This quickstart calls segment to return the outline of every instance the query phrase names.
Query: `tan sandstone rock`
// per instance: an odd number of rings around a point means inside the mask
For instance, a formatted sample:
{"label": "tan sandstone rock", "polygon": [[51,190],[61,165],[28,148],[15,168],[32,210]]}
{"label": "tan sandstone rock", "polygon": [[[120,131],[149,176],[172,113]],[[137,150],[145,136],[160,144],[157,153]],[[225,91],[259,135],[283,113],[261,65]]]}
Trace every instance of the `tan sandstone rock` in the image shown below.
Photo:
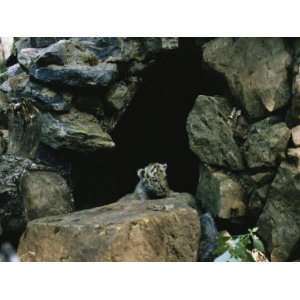
{"label": "tan sandstone rock", "polygon": [[186,204],[190,197],[186,194],[181,194],[175,198],[169,198],[158,200],[117,202],[109,205],[87,210],[80,211],[67,215],[37,219],[29,223],[19,245],[18,254],[22,261],[151,261],[196,261],[200,235],[200,219],[197,211]]}

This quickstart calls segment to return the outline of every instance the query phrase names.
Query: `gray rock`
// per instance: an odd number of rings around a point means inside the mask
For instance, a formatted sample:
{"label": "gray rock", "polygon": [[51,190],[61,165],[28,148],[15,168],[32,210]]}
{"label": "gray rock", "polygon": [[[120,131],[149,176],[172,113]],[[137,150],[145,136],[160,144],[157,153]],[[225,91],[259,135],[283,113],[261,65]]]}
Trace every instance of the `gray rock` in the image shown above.
{"label": "gray rock", "polygon": [[277,119],[268,118],[263,120],[252,125],[249,132],[248,137],[243,147],[244,154],[247,164],[250,168],[265,167],[273,167],[280,163],[280,160],[284,158],[288,143],[291,135],[291,131],[284,122],[275,123]]}
{"label": "gray rock", "polygon": [[137,91],[138,87],[138,82],[136,78],[130,78],[128,82],[119,82],[112,86],[107,93],[104,98],[104,102],[107,109],[102,118],[99,118],[102,126],[110,131],[114,128],[130,104]]}
{"label": "gray rock", "polygon": [[14,249],[11,244],[7,243],[5,243],[1,245],[0,252],[0,262],[18,262],[20,261],[17,255],[15,250]]}
{"label": "gray rock", "polygon": [[112,82],[116,77],[118,72],[116,64],[103,63],[99,63],[98,59],[94,53],[88,50],[79,43],[74,41],[66,40],[62,40],[43,49],[29,48],[22,49],[18,54],[18,60],[21,65],[27,69],[31,76],[40,81],[47,84],[55,84],[76,87],[83,87],[106,86]]}
{"label": "gray rock", "polygon": [[162,38],[150,37],[146,38],[126,37],[121,37],[105,38],[101,37],[99,38],[72,38],[71,40],[78,42],[86,47],[86,48],[95,53],[95,54],[99,60],[109,62],[126,63],[135,61],[138,62],[143,62],[151,60],[155,54],[159,53],[159,52],[172,50],[178,48],[178,38]]}
{"label": "gray rock", "polygon": [[204,213],[206,214],[202,214],[200,219],[201,221],[201,237],[199,251],[199,257],[200,261],[212,261],[214,257],[214,251],[217,247],[218,233],[218,231],[213,218],[212,217],[210,213]]}
{"label": "gray rock", "polygon": [[98,64],[98,60],[94,53],[90,51],[83,47],[80,43],[69,40],[61,40],[56,43],[52,44],[46,48],[40,50],[37,55],[34,61],[37,67],[45,67],[51,65],[62,65],[60,66],[69,65],[85,65],[94,66]]}
{"label": "gray rock", "polygon": [[9,78],[4,82],[1,84],[0,89],[2,91],[5,93],[7,93],[15,95],[21,95],[21,94],[29,82],[29,76],[25,73],[23,72],[15,76]]}
{"label": "gray rock", "polygon": [[94,53],[100,61],[105,61],[110,58],[113,57],[120,57],[121,49],[121,39],[123,38],[111,37],[80,37],[78,38],[71,38],[72,41],[78,42],[86,48]]}
{"label": "gray rock", "polygon": [[45,84],[56,84],[60,86],[65,86],[81,88],[88,87],[106,87],[110,84],[114,82],[117,76],[118,72],[117,66],[114,64],[100,63],[94,66],[82,65],[67,65],[63,66],[53,65],[46,67],[35,68],[30,71],[31,76]]}
{"label": "gray rock", "polygon": [[6,72],[0,74],[0,82],[1,84],[9,78],[20,74],[23,73],[23,69],[21,67],[18,63],[14,65],[7,68]]}
{"label": "gray rock", "polygon": [[80,211],[67,215],[37,219],[29,223],[18,248],[18,253],[22,261],[155,261],[197,261],[200,232],[200,225],[198,212],[185,203],[183,196],[178,198],[168,198],[160,200],[118,202],[113,204],[92,209]]}
{"label": "gray rock", "polygon": [[199,95],[196,100],[193,108],[188,116],[187,125],[187,129],[189,140],[191,150],[197,155],[202,162],[212,165],[227,168],[231,170],[242,170],[244,166],[241,152],[234,138],[234,133],[229,119],[232,108],[227,99],[220,97],[215,97]]}
{"label": "gray rock", "polygon": [[43,48],[48,46],[62,39],[66,39],[67,38],[59,37],[25,37],[21,38],[15,38],[15,42],[14,46],[18,54],[22,49],[27,48]]}
{"label": "gray rock", "polygon": [[65,92],[57,90],[54,90],[48,87],[42,85],[37,82],[30,80],[29,75],[22,73],[10,78],[6,81],[0,86],[0,90],[1,90],[8,94],[9,97],[14,98],[24,97],[33,103],[37,107],[45,111],[69,112],[71,106],[72,96],[69,92]]}
{"label": "gray rock", "polygon": [[249,197],[247,208],[247,215],[252,216],[250,217],[258,218],[262,212],[263,209],[267,200],[267,196],[270,188],[270,184],[267,184],[263,186],[258,188],[255,188]]}
{"label": "gray rock", "polygon": [[115,145],[108,133],[104,132],[96,118],[89,114],[80,112],[73,108],[69,113],[60,115],[56,114],[44,113],[41,114],[42,124],[41,141],[45,144],[55,149],[59,149],[61,148],[79,151],[79,152],[94,151],[101,149],[109,149],[114,147]]}
{"label": "gray rock", "polygon": [[300,147],[296,148],[289,148],[287,151],[287,157],[288,161],[297,166],[300,166]]}
{"label": "gray rock", "polygon": [[300,170],[298,166],[292,165],[282,161],[276,176],[271,185],[263,212],[258,220],[259,234],[263,239],[271,256],[271,261],[284,261],[288,259],[290,254],[294,247],[300,239],[300,186],[299,182],[300,174]]}
{"label": "gray rock", "polygon": [[68,213],[72,212],[73,208],[73,201],[71,192],[65,180],[58,174],[54,172],[44,171],[31,171],[25,173],[22,177],[20,184],[20,186],[25,208],[25,215],[27,220],[32,220],[37,218]]}
{"label": "gray rock", "polygon": [[217,38],[205,44],[204,47],[203,58],[213,69],[224,75],[234,96],[239,100],[250,118],[260,118],[288,104],[290,96],[288,77],[288,68],[291,63],[291,57],[289,53],[286,49],[282,38]]}
{"label": "gray rock", "polygon": [[18,52],[17,58],[19,63],[22,67],[23,67],[28,70],[31,69],[34,65],[35,60],[37,57],[40,51],[40,49],[32,48],[25,48]]}
{"label": "gray rock", "polygon": [[0,227],[2,227],[2,234],[5,236],[9,236],[11,239],[18,238],[24,229],[25,229],[26,221],[22,196],[19,191],[19,183],[22,176],[26,171],[31,169],[37,165],[32,161],[30,159],[18,157],[11,155],[2,155],[0,158]]}
{"label": "gray rock", "polygon": [[32,105],[31,102],[26,100],[27,99],[22,99],[22,102],[11,104],[8,114],[8,127],[9,133],[8,146],[7,153],[18,156],[34,159],[36,155],[40,141],[42,121],[41,119],[39,110]]}
{"label": "gray rock", "polygon": [[207,211],[214,217],[218,217],[224,219],[229,219],[244,216],[246,211],[246,193],[241,185],[234,176],[230,176],[221,171],[214,170],[209,167],[201,166],[200,171],[200,175],[196,195],[197,200],[201,203],[201,207],[206,211]]}
{"label": "gray rock", "polygon": [[35,82],[30,81],[26,86],[22,94],[30,100],[35,106],[44,111],[64,112],[68,112],[71,108],[72,96],[69,92],[65,92],[51,89]]}
{"label": "gray rock", "polygon": [[167,38],[161,38],[162,42],[162,48],[166,50],[171,50],[178,49],[179,47],[179,38],[171,37]]}
{"label": "gray rock", "polygon": [[293,69],[292,96],[290,108],[288,118],[290,122],[294,124],[294,123],[299,124],[300,118],[300,43],[299,39],[295,39],[293,43],[294,57]]}
{"label": "gray rock", "polygon": [[2,129],[1,131],[0,129],[0,155],[4,154],[7,150],[8,140],[8,130],[6,130]]}
{"label": "gray rock", "polygon": [[6,94],[0,91],[0,123],[1,127],[6,128],[7,128],[8,120],[7,114],[9,105],[9,100]]}

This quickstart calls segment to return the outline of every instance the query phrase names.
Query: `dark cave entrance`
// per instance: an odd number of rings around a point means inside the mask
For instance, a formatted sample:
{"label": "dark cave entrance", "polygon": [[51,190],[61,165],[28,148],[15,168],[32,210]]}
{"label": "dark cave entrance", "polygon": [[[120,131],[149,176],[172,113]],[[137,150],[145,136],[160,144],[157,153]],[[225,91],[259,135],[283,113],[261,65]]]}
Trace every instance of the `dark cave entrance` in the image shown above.
{"label": "dark cave entrance", "polygon": [[193,39],[182,38],[179,49],[159,56],[153,64],[144,71],[143,81],[137,94],[114,130],[111,134],[117,146],[115,150],[109,153],[101,152],[90,155],[74,155],[72,164],[73,168],[74,193],[77,209],[89,208],[114,202],[124,195],[133,192],[134,188],[138,181],[136,173],[138,169],[152,162],[168,163],[168,178],[170,186],[173,190],[180,192],[188,192],[194,194],[197,186],[199,161],[189,148],[188,139],[186,131],[186,119],[198,94],[215,95],[223,95],[227,88],[222,78],[204,67],[201,58],[201,49],[195,46]]}

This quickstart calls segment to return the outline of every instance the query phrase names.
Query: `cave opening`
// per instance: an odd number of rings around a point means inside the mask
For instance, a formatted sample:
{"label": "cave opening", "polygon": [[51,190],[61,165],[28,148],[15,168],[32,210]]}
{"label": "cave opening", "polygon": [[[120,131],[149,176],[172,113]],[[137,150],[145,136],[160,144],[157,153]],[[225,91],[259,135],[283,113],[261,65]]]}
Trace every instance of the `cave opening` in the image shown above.
{"label": "cave opening", "polygon": [[74,154],[72,160],[73,172],[74,194],[76,209],[83,209],[108,204],[116,201],[123,196],[133,191],[138,181],[137,170],[152,162],[168,163],[167,171],[170,188],[178,192],[184,192],[195,193],[198,181],[199,159],[190,151],[186,128],[186,120],[198,94],[226,96],[228,89],[224,79],[207,68],[202,61],[201,48],[197,47],[192,38],[182,38],[180,42],[179,48],[161,55],[143,73],[141,86],[125,113],[111,134],[116,144],[114,151],[100,152],[92,154]]}

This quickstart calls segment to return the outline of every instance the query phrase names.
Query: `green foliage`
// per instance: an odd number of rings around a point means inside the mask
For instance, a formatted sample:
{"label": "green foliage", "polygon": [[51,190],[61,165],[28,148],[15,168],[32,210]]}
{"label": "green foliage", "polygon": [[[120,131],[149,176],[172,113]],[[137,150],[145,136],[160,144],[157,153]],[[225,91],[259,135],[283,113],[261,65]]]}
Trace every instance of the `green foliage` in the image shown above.
{"label": "green foliage", "polygon": [[251,262],[256,261],[253,255],[253,251],[259,251],[264,258],[264,247],[262,242],[256,234],[258,228],[249,229],[247,234],[235,236],[220,234],[218,238],[217,245],[218,245],[213,254],[217,257],[214,261],[230,261]]}

